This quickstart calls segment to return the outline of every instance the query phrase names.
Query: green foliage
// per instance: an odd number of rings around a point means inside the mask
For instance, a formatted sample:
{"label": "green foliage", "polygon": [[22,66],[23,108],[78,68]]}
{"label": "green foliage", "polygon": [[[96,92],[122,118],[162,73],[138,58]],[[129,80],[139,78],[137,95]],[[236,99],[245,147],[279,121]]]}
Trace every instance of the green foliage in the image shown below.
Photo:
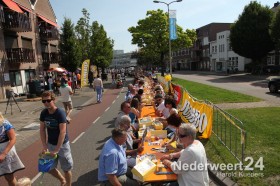
{"label": "green foliage", "polygon": [[239,17],[237,21],[232,25],[231,30],[230,39],[231,45],[234,51],[240,55],[248,58],[252,58],[253,62],[259,61],[266,56],[269,51],[273,50],[274,46],[269,33],[269,27],[271,23],[273,14],[271,10],[267,7],[262,6],[262,5],[255,1],[251,1],[244,9],[242,13]]}
{"label": "green foliage", "polygon": [[94,21],[91,26],[91,31],[92,35],[90,37],[90,58],[91,64],[93,64],[97,66],[102,68],[103,71],[105,67],[106,68],[109,67],[113,57],[113,49],[114,41],[107,37],[107,34],[104,29],[103,25],[99,25],[97,21]]}
{"label": "green foliage", "polygon": [[83,16],[78,21],[76,26],[75,27],[76,34],[78,41],[77,43],[82,53],[82,60],[88,59],[89,57],[90,39],[89,39],[91,34],[90,23],[89,25],[90,16],[89,18],[90,15],[84,7],[82,10]]}
{"label": "green foliage", "polygon": [[[169,41],[168,14],[163,12],[164,11],[159,9],[157,10],[153,10],[147,11],[146,18],[138,21],[138,25],[134,27],[130,27],[128,30],[132,35],[132,44],[137,44],[138,47],[141,48],[139,57],[141,56],[140,60],[142,64],[144,64],[153,62],[154,65],[160,64],[164,67],[164,61],[163,63],[164,56],[168,56],[169,48]],[[180,26],[177,25],[177,34],[178,38],[171,42],[172,50],[175,51],[181,48],[190,47],[192,43],[195,36],[193,35],[189,36],[188,33],[194,34],[188,30],[185,33]],[[153,60],[151,61],[145,61],[147,60]]]}
{"label": "green foliage", "polygon": [[61,66],[73,72],[74,71],[76,70],[79,65],[80,67],[81,55],[79,49],[76,44],[77,44],[77,41],[75,35],[74,29],[74,25],[69,18],[65,18],[61,29],[62,31],[60,42],[59,46],[61,54],[61,61],[60,66]]}
{"label": "green foliage", "polygon": [[80,67],[82,62],[86,59],[90,59],[91,65],[95,65],[102,68],[103,70],[109,66],[112,60],[113,56],[113,51],[114,41],[107,37],[107,34],[103,26],[96,21],[93,22],[91,26],[89,23],[90,19],[89,14],[86,9],[82,9],[83,16],[78,21],[76,27],[72,23],[70,19],[66,19],[63,25],[61,39],[60,48],[62,55],[62,61],[61,65],[67,69],[73,71]]}
{"label": "green foliage", "polygon": [[271,31],[271,36],[278,50],[280,47],[280,11],[277,11],[277,12],[272,22]]}

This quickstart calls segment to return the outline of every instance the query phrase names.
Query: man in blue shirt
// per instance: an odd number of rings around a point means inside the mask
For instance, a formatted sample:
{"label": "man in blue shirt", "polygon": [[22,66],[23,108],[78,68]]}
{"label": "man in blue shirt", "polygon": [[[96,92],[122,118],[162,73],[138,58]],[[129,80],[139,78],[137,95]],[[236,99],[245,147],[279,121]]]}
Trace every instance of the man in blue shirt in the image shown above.
{"label": "man in blue shirt", "polygon": [[121,129],[113,129],[112,132],[112,136],[105,144],[100,155],[99,159],[98,180],[102,182],[101,185],[102,186],[112,185],[117,186],[126,186],[139,185],[137,181],[131,179],[126,176],[127,168],[127,164],[125,151],[122,145],[126,142],[127,138],[127,132]]}

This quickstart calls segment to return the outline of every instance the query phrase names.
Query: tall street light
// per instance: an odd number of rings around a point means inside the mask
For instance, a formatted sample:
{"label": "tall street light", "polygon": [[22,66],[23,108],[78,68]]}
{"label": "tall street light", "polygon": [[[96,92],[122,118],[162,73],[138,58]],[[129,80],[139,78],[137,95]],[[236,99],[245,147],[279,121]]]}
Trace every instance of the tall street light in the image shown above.
{"label": "tall street light", "polygon": [[170,32],[169,27],[170,27],[169,23],[170,25],[169,14],[169,5],[176,2],[180,2],[183,0],[179,0],[173,1],[169,3],[164,2],[155,0],[152,2],[157,3],[162,3],[167,5],[168,9],[168,25],[169,41],[169,62],[170,68],[169,66],[170,74],[171,76],[172,74],[172,62],[171,49],[171,45]]}

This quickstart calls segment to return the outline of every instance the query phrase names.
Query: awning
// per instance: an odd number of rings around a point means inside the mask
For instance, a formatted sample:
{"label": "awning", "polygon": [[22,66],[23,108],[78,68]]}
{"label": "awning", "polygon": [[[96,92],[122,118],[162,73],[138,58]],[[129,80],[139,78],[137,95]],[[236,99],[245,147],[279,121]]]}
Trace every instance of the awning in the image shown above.
{"label": "awning", "polygon": [[67,70],[63,68],[59,67],[55,68],[52,68],[48,70],[48,72],[52,72],[53,71],[63,73],[63,72],[67,72]]}
{"label": "awning", "polygon": [[34,14],[36,13],[31,12],[33,11],[19,4],[19,7],[24,10],[30,13]]}
{"label": "awning", "polygon": [[46,22],[54,26],[59,28],[59,25],[58,25],[54,22],[50,20],[49,20],[46,18],[38,14],[36,15]]}
{"label": "awning", "polygon": [[16,3],[11,0],[3,0],[3,1],[10,9],[19,13],[24,13]]}

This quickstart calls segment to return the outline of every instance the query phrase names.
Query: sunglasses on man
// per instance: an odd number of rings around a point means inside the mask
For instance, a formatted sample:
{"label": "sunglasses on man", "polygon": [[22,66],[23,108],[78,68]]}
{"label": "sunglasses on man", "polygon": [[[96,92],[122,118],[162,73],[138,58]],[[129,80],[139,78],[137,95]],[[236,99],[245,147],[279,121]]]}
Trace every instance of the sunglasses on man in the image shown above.
{"label": "sunglasses on man", "polygon": [[46,102],[50,103],[52,100],[53,99],[49,99],[45,100],[42,100],[42,103],[46,103]]}

